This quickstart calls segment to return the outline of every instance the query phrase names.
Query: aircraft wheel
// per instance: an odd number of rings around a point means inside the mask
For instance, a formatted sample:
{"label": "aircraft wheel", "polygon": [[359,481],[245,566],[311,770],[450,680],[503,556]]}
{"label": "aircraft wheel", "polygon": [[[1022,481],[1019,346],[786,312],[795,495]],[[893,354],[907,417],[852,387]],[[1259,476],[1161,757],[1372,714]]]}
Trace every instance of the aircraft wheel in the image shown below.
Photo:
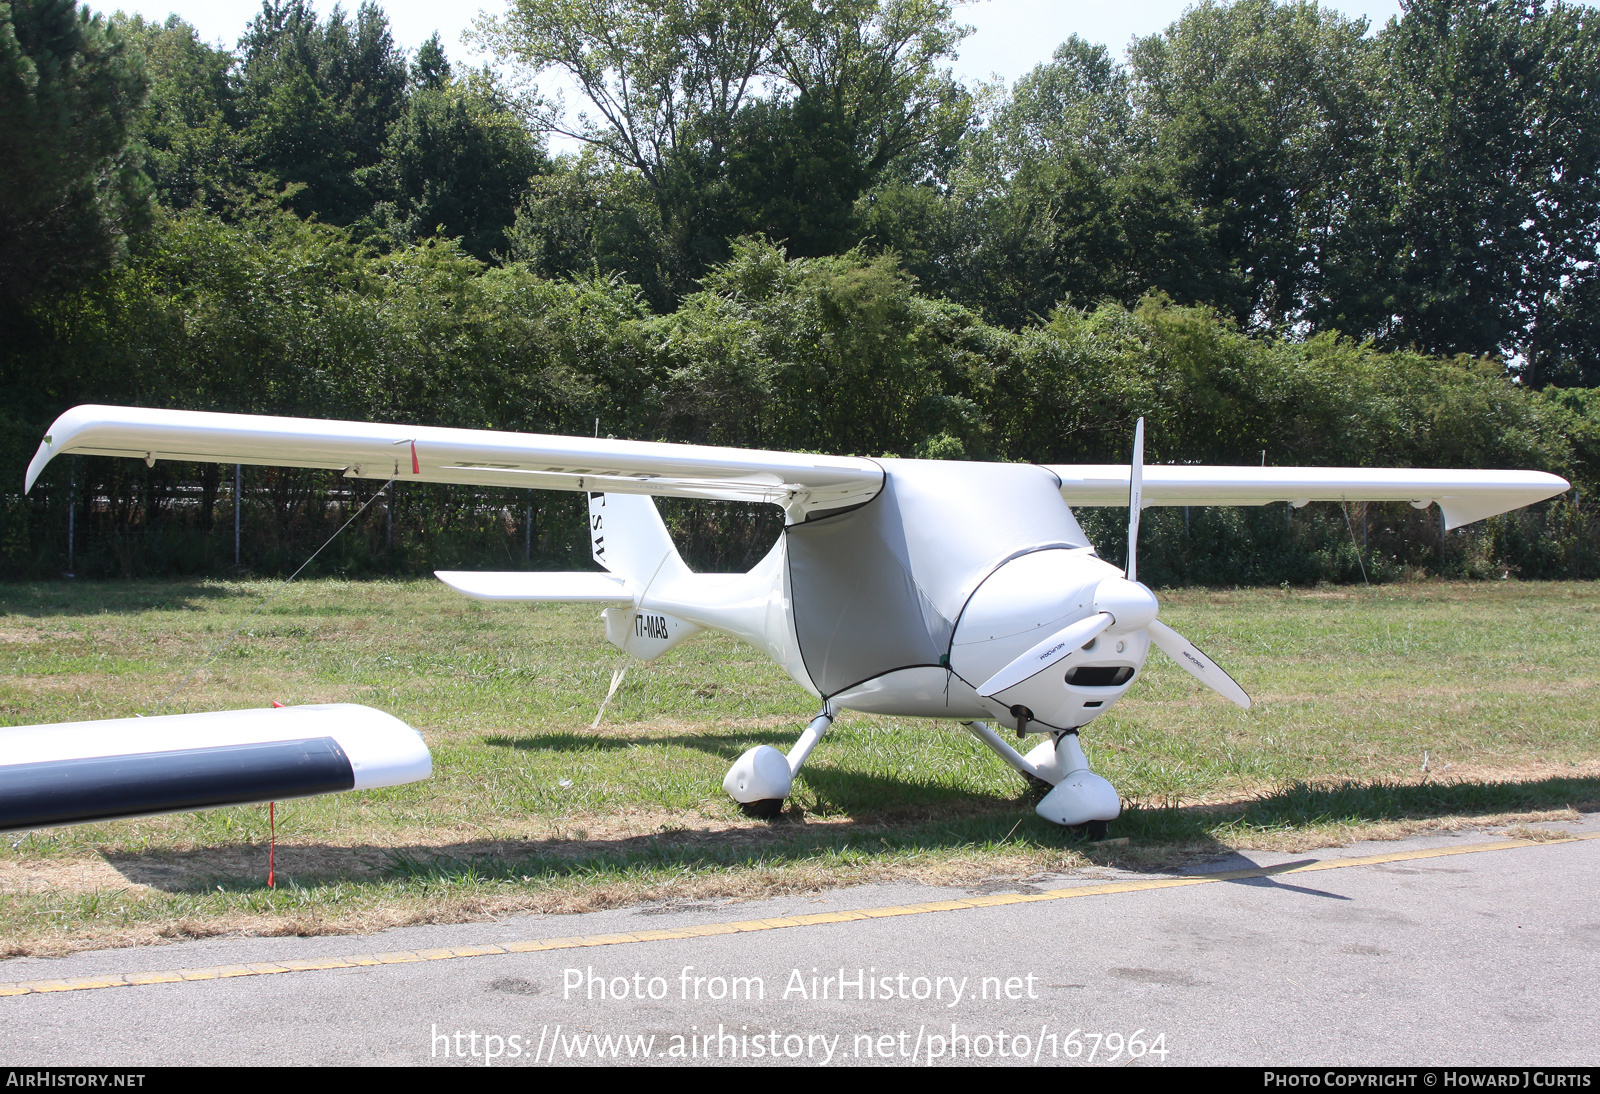
{"label": "aircraft wheel", "polygon": [[1037,803],[1054,788],[1052,784],[1033,775],[1027,775],[1026,778],[1031,800]]}
{"label": "aircraft wheel", "polygon": [[1109,828],[1109,822],[1102,820],[1088,821],[1084,825],[1075,826],[1070,830],[1091,842],[1099,842],[1108,838]]}
{"label": "aircraft wheel", "polygon": [[747,816],[759,819],[774,819],[781,815],[785,799],[777,798],[763,799],[746,803],[740,803],[740,809]]}

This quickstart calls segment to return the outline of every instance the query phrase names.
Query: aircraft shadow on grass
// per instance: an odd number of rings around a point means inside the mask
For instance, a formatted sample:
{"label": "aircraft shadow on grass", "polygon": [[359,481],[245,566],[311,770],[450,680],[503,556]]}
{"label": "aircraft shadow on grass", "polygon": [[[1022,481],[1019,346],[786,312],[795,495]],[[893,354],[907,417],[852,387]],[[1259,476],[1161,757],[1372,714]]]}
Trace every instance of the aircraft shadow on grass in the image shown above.
{"label": "aircraft shadow on grass", "polygon": [[786,745],[793,739],[793,731],[786,728],[767,730],[748,730],[710,735],[694,733],[606,737],[574,732],[551,732],[528,736],[493,736],[482,739],[486,745],[524,751],[577,752],[619,751],[638,746],[676,745],[691,748],[721,757],[734,758],[752,744]]}
{"label": "aircraft shadow on grass", "polygon": [[[815,803],[821,803],[825,814],[859,816],[878,822],[928,820],[936,813],[959,817],[1000,809],[1015,822],[1015,804],[1029,792],[1020,782],[1011,795],[962,789],[927,781],[910,772],[894,776],[836,769],[820,762],[805,769],[802,777],[815,800],[808,812],[815,813]],[[675,746],[693,749],[723,760],[732,760],[754,744],[787,744],[793,732],[777,726],[769,730],[743,730],[715,734],[693,733],[627,737],[596,737],[578,733],[556,732],[529,736],[484,738],[487,745],[527,751],[577,752],[613,752],[636,746]],[[1014,825],[1010,821],[996,835],[996,839]],[[793,810],[788,816],[791,822],[798,816]]]}
{"label": "aircraft shadow on grass", "polygon": [[152,583],[123,580],[85,582],[35,582],[10,585],[0,591],[0,614],[26,618],[43,618],[121,614],[137,614],[152,611],[200,611],[206,609],[208,602],[256,597],[255,592],[220,583],[195,581],[163,581]]}
{"label": "aircraft shadow on grass", "polygon": [[[876,800],[877,808],[818,824],[792,811],[774,824],[730,829],[686,828],[635,836],[591,838],[575,829],[553,838],[475,841],[436,845],[280,846],[277,863],[280,880],[308,889],[353,882],[394,881],[479,881],[556,882],[568,877],[621,878],[634,871],[720,869],[741,865],[776,867],[813,863],[834,853],[863,855],[947,851],[1014,843],[1018,851],[1042,847],[1073,847],[1099,862],[1138,872],[1171,872],[1175,864],[1206,864],[1200,873],[1253,864],[1228,846],[1228,830],[1280,830],[1291,825],[1423,820],[1444,815],[1469,817],[1568,807],[1600,812],[1600,778],[1556,778],[1504,783],[1342,784],[1325,788],[1297,786],[1225,810],[1215,806],[1129,807],[1116,832],[1133,837],[1134,846],[1171,846],[1171,855],[1130,855],[1125,847],[1098,847],[1036,817],[1014,818],[1015,799],[969,792],[956,794],[867,775],[832,771],[819,763],[805,773],[820,799]],[[106,854],[106,858],[128,881],[168,892],[210,893],[220,884],[233,891],[265,888],[266,847],[257,843],[179,851]],[[1267,877],[1238,882],[1329,898],[1335,895]],[[884,792],[892,786],[907,805],[883,809]]]}

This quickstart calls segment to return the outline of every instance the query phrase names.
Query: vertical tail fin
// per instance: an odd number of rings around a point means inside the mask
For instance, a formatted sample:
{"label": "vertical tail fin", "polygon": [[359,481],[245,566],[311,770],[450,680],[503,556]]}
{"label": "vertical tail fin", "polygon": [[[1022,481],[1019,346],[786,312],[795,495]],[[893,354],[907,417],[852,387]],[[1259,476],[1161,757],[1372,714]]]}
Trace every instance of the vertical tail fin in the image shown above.
{"label": "vertical tail fin", "polygon": [[[650,661],[701,630],[699,626],[647,607],[644,599],[651,586],[664,585],[689,574],[650,496],[614,493],[589,495],[589,517],[592,551],[595,561],[628,583],[638,607],[608,609],[604,614],[607,640],[633,657]],[[613,677],[611,695],[621,682],[621,669]]]}
{"label": "vertical tail fin", "polygon": [[673,578],[690,572],[678,553],[651,497],[647,495],[596,493],[589,496],[589,518],[592,552],[595,561],[613,573],[636,584],[641,592],[659,578]]}

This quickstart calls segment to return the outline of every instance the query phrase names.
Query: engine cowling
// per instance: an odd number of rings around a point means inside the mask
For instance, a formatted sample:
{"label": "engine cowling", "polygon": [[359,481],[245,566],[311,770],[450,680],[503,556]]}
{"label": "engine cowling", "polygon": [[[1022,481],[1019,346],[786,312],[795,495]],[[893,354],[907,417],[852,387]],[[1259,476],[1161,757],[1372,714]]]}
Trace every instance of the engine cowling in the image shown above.
{"label": "engine cowling", "polygon": [[1056,631],[1106,610],[1126,616],[1126,626],[1115,626],[1057,665],[983,702],[1000,725],[1035,731],[1075,729],[1110,709],[1139,674],[1149,651],[1146,604],[1123,586],[1122,572],[1085,549],[1048,549],[1024,555],[1003,564],[982,583],[969,600],[955,630],[950,667],[975,687]]}

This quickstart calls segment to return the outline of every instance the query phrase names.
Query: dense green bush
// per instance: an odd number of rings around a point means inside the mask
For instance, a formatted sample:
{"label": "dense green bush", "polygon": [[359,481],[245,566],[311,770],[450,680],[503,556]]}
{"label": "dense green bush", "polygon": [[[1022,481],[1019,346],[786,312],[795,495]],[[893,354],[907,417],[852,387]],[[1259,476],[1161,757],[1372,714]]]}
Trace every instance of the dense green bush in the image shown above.
{"label": "dense green bush", "polygon": [[[745,239],[671,315],[650,311],[639,289],[612,277],[552,281],[515,262],[490,269],[452,243],[432,241],[379,253],[355,245],[351,232],[264,210],[236,225],[196,209],[170,216],[131,260],[67,301],[13,320],[0,378],[7,392],[0,564],[13,577],[66,568],[66,505],[75,498],[73,565],[79,573],[213,573],[233,566],[233,469],[91,458],[57,460],[30,499],[14,494],[37,441],[58,411],[84,401],[554,432],[858,454],[1055,462],[1123,462],[1137,417],[1146,417],[1151,462],[1532,467],[1591,483],[1599,428],[1590,392],[1525,392],[1487,361],[1384,352],[1327,334],[1302,343],[1246,335],[1212,311],[1151,296],[1134,308],[1065,309],[1018,333],[990,325],[965,308],[923,295],[889,255],[788,259],[781,246]],[[1260,582],[1385,579],[1421,572],[1567,574],[1576,566],[1582,514],[1567,500],[1440,537],[1436,516],[1399,507],[1156,511],[1147,516],[1148,579],[1159,582]],[[377,503],[317,563],[344,572],[418,572],[440,565],[581,566],[586,552],[580,501],[569,495],[408,485]],[[242,563],[271,572],[295,567],[376,489],[325,473],[247,468],[241,518]],[[777,510],[680,502],[665,508],[699,564],[743,567],[777,531]],[[1120,556],[1122,509],[1081,513],[1111,558]]]}

